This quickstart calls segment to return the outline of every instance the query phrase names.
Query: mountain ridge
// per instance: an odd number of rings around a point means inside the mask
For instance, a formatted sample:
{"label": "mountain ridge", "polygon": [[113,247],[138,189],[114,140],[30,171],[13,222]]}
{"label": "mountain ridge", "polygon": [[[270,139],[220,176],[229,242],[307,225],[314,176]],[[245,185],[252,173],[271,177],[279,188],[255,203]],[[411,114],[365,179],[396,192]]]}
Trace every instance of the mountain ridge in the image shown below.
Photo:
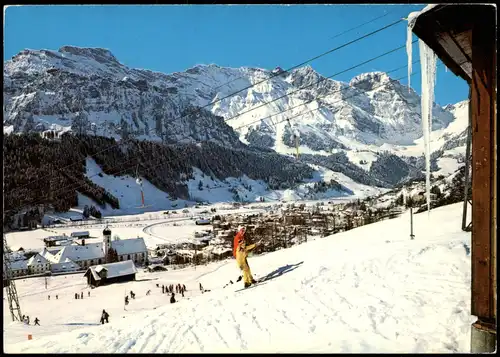
{"label": "mountain ridge", "polygon": [[[334,155],[328,164],[356,177],[359,182],[382,182],[390,185],[417,177],[423,169],[421,138],[420,98],[417,93],[382,71],[357,74],[347,83],[324,77],[308,65],[277,75],[270,70],[251,67],[232,68],[209,64],[198,64],[184,71],[169,74],[127,67],[118,60],[109,49],[63,46],[58,50],[24,50],[4,63],[4,133],[39,132],[50,130],[108,137],[120,140],[129,138],[171,144],[210,141],[222,146],[270,151],[289,156],[296,153],[294,135],[299,137],[299,152],[319,158],[306,157],[308,164],[318,164],[325,157]],[[451,149],[462,148],[464,124],[463,101],[443,108],[436,104],[433,108],[433,128],[439,140],[432,159],[439,164],[443,157],[457,159],[462,154]],[[380,162],[372,169],[372,163],[365,162],[367,157]],[[398,172],[394,178],[387,177],[384,172]]]}

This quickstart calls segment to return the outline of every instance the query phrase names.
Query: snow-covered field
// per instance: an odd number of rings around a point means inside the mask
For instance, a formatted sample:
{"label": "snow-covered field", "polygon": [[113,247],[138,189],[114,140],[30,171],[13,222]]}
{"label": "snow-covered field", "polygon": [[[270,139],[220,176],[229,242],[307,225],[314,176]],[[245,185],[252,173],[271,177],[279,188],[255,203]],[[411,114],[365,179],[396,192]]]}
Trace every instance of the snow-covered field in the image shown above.
{"label": "snow-covered field", "polygon": [[[248,258],[255,277],[266,277],[267,281],[249,290],[235,292],[242,287],[242,282],[222,288],[230,280],[235,281],[239,272],[233,259],[204,266],[151,274],[139,272],[137,281],[92,289],[89,299],[85,281],[81,275],[51,277],[46,290],[43,277],[16,281],[23,314],[39,318],[41,326],[30,326],[10,321],[7,303],[4,299],[4,348],[6,352],[39,353],[109,353],[240,352],[470,352],[470,325],[474,320],[470,313],[470,234],[460,230],[462,204],[454,204],[413,216],[415,240],[409,240],[409,215],[405,214],[399,218],[380,222],[275,252]],[[156,287],[156,284],[185,283],[189,292],[175,304],[168,303],[169,297]],[[98,325],[102,308],[110,313],[110,323],[105,326]],[[131,289],[137,294],[124,311],[123,297]],[[201,294],[198,289],[199,282],[212,291]],[[84,291],[84,300],[74,300],[74,293]],[[27,334],[33,335],[33,340],[27,341]],[[152,292],[150,296],[144,295],[149,288]]]}
{"label": "snow-covered field", "polygon": [[[263,212],[266,207],[272,203],[257,203],[251,206],[256,208],[221,209],[224,205],[201,206],[197,208],[189,208],[189,213],[184,213],[180,210],[175,214],[164,215],[163,211],[146,213],[139,215],[133,215],[121,216],[119,222],[113,223],[94,224],[77,226],[55,227],[19,232],[10,232],[6,234],[8,244],[12,247],[22,247],[26,249],[43,249],[44,245],[43,239],[50,236],[59,235],[64,235],[70,236],[72,232],[81,231],[88,231],[91,238],[87,239],[88,242],[102,241],[102,231],[107,226],[112,230],[112,237],[116,235],[123,239],[142,237],[148,248],[153,249],[159,244],[184,242],[192,240],[194,232],[212,228],[211,225],[195,225],[196,217],[210,217],[215,214],[223,215],[228,214],[252,214]],[[218,210],[214,213],[204,214],[200,212],[209,211],[213,206]],[[137,221],[128,221],[136,218]]]}

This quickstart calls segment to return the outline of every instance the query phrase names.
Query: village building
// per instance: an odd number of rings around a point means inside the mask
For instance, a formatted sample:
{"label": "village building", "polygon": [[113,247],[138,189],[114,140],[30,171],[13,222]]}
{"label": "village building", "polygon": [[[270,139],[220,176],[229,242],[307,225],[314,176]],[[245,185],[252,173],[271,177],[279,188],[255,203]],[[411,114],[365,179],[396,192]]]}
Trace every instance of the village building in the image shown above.
{"label": "village building", "polygon": [[116,240],[111,242],[111,246],[116,252],[118,256],[118,260],[121,261],[131,260],[137,263],[143,264],[146,263],[148,255],[147,248],[143,238],[131,238],[133,239],[120,240]]}
{"label": "village building", "polygon": [[48,271],[50,271],[50,262],[44,257],[38,253],[33,256],[27,261],[28,273],[33,274],[39,274],[44,273]]}
{"label": "village building", "polygon": [[83,276],[87,278],[87,282],[89,286],[96,287],[120,282],[133,281],[136,277],[137,270],[133,261],[127,259],[127,261],[105,264],[89,267]]}
{"label": "village building", "polygon": [[87,231],[79,231],[75,232],[72,232],[71,235],[72,238],[89,238],[90,236],[89,232]]}
{"label": "village building", "polygon": [[68,236],[64,235],[60,236],[51,236],[44,238],[44,243],[46,247],[51,247],[71,244],[72,242]]}
{"label": "village building", "polygon": [[64,246],[60,251],[55,254],[51,260],[54,263],[62,263],[67,261],[71,261],[79,265],[83,269],[87,268],[88,266],[100,264],[104,263],[103,243],[93,243],[87,244],[83,243],[83,245],[72,245]]}
{"label": "village building", "polygon": [[16,277],[26,275],[28,274],[28,267],[27,260],[18,260],[16,261],[12,261],[10,262],[10,266],[12,274],[12,277]]}

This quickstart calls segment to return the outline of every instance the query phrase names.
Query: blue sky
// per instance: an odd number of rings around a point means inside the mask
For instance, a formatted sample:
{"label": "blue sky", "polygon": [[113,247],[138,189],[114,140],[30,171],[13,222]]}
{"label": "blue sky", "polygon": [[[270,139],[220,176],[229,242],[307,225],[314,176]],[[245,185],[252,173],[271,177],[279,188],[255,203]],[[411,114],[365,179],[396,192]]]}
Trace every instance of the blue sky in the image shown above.
{"label": "blue sky", "polygon": [[[4,47],[4,61],[24,49],[47,49],[56,50],[65,45],[85,47],[101,47],[109,49],[121,63],[134,68],[143,68],[166,73],[185,70],[197,64],[214,64],[231,67],[250,66],[271,69],[277,66],[287,69],[319,54],[393,22],[413,11],[421,10],[425,5],[303,5],[281,6],[261,5],[239,6],[217,5],[179,6],[23,6],[7,8],[5,14]],[[404,44],[406,40],[406,27],[404,22],[314,61],[309,64],[323,76],[329,76]],[[443,105],[467,99],[468,91],[467,83],[442,66],[438,70],[435,94],[436,102]],[[333,78],[346,82],[359,73],[370,71],[388,71],[408,63],[406,52],[403,48],[397,52]],[[338,34],[386,13],[389,15],[339,37],[331,38]],[[413,88],[420,94],[420,73],[412,77],[411,82]],[[401,81],[407,84],[406,69],[391,74],[392,78],[406,77]],[[418,59],[418,42],[412,46],[414,59]],[[420,64],[415,64],[414,71],[420,71]]]}

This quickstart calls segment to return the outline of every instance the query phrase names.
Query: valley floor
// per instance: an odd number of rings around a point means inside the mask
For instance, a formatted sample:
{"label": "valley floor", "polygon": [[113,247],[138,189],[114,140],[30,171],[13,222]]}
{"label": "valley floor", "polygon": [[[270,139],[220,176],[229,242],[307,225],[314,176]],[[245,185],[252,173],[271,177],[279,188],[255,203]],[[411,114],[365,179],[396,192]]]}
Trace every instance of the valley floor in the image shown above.
{"label": "valley floor", "polygon": [[[41,326],[26,325],[11,321],[6,300],[4,300],[4,351],[9,352],[34,353],[102,353],[241,352],[470,352],[470,325],[475,319],[470,313],[470,234],[460,230],[462,204],[453,204],[414,216],[415,241],[409,238],[409,215],[405,214],[399,218],[380,222],[275,252],[249,258],[249,264],[256,277],[266,277],[268,281],[248,290],[240,291],[242,282],[224,287],[230,280],[235,281],[240,274],[233,259],[200,267],[151,274],[140,273],[136,281],[92,289],[88,298],[85,279],[80,275],[51,277],[46,290],[43,277],[16,281],[23,313],[40,319]],[[169,296],[155,285],[184,283],[189,291],[174,304],[169,304]],[[98,325],[102,308],[110,313],[110,323],[104,326]],[[124,309],[123,298],[132,289],[137,297]],[[84,300],[74,300],[74,293],[84,291]],[[199,282],[211,292],[201,294],[198,287]],[[33,340],[27,341],[27,334],[33,334]],[[151,290],[151,296],[145,296],[147,290]]]}

